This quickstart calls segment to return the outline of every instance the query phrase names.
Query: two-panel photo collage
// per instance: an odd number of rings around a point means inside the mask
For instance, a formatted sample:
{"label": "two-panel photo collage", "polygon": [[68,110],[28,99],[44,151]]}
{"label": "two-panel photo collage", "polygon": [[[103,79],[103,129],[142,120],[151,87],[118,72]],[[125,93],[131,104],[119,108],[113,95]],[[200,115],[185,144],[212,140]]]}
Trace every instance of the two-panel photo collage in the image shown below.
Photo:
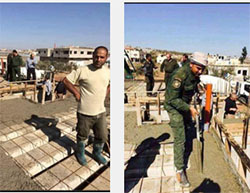
{"label": "two-panel photo collage", "polygon": [[250,71],[250,2],[155,2],[117,1],[113,0],[86,2],[0,2],[0,192],[54,192],[59,191],[133,193],[250,193],[250,138]]}

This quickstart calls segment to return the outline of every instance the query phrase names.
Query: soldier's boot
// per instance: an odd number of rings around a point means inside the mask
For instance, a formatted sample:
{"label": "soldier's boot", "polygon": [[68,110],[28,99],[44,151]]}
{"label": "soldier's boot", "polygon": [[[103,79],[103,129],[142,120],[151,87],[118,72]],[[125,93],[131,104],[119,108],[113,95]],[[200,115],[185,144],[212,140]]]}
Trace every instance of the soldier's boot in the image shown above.
{"label": "soldier's boot", "polygon": [[93,156],[96,161],[100,164],[106,165],[107,164],[107,160],[101,155],[103,149],[104,143],[100,143],[94,142],[93,147]]}
{"label": "soldier's boot", "polygon": [[87,165],[87,162],[85,156],[85,145],[84,141],[77,141],[77,146],[76,157],[79,163],[84,166],[85,165]]}
{"label": "soldier's boot", "polygon": [[190,184],[187,178],[186,174],[184,170],[179,170],[181,171],[177,171],[176,176],[177,180],[179,183],[181,187],[190,187]]}

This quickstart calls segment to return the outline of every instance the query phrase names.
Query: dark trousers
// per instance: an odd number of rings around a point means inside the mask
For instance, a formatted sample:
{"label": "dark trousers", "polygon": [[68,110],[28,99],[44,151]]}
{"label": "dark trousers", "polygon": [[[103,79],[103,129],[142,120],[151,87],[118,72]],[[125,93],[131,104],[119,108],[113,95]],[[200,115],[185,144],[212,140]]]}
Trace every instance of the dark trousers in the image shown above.
{"label": "dark trousers", "polygon": [[107,141],[108,137],[107,125],[106,120],[106,114],[105,112],[98,115],[94,116],[85,115],[80,113],[77,113],[77,120],[78,120],[76,129],[77,131],[77,140],[79,141],[83,141],[87,140],[89,135],[90,129],[93,129],[95,141],[98,143],[104,143]]}
{"label": "dark trousers", "polygon": [[11,70],[11,80],[9,81],[20,81],[21,79],[20,67],[12,67]]}
{"label": "dark trousers", "polygon": [[35,80],[36,80],[36,77],[35,68],[28,68],[27,73],[27,80],[30,80],[31,76],[32,73],[32,79]]}
{"label": "dark trousers", "polygon": [[6,80],[11,81],[12,81],[12,68],[9,64],[7,68]]}
{"label": "dark trousers", "polygon": [[149,92],[153,90],[154,86],[154,77],[152,76],[145,76],[146,82],[146,86],[147,96],[149,93],[149,95],[153,93],[151,92]]}

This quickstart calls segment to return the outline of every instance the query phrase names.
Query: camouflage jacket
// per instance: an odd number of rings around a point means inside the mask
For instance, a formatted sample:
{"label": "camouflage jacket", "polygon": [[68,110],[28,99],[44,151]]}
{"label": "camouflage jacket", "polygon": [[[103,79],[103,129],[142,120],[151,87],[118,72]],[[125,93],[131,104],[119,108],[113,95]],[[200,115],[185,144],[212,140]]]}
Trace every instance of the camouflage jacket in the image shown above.
{"label": "camouflage jacket", "polygon": [[179,111],[189,111],[189,105],[195,92],[197,92],[197,86],[200,81],[201,80],[192,73],[190,66],[187,65],[185,66],[178,69],[173,73],[171,75],[169,79],[168,83],[166,87],[165,98],[164,106],[166,109],[169,105]]}

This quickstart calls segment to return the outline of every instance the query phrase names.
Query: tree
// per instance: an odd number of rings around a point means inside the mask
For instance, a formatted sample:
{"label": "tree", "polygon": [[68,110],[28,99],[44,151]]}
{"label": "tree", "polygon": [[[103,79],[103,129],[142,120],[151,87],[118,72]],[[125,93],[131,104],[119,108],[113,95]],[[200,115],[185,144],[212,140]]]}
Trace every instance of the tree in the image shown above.
{"label": "tree", "polygon": [[246,59],[247,53],[247,48],[245,47],[243,47],[242,51],[242,55],[239,59],[241,63],[242,65],[245,59]]}
{"label": "tree", "polygon": [[229,75],[235,75],[234,70],[234,68],[232,67],[230,67],[219,69],[213,67],[212,69],[211,67],[212,75],[218,77],[225,79],[227,79],[225,78]]}

